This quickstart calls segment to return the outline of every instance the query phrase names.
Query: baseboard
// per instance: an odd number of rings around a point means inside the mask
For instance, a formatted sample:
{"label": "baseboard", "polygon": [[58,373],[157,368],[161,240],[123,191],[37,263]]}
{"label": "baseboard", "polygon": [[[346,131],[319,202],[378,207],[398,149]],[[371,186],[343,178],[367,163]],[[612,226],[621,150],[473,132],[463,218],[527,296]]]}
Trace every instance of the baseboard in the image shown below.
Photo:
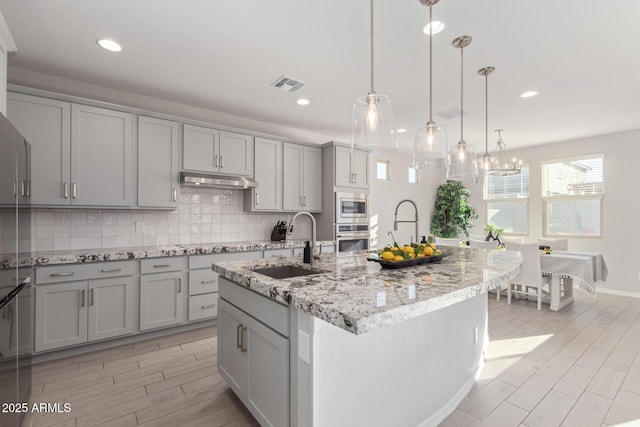
{"label": "baseboard", "polygon": [[597,287],[596,289],[597,293],[608,294],[636,298],[640,298],[640,294],[639,292],[635,292],[623,291],[606,288]]}
{"label": "baseboard", "polygon": [[442,407],[428,418],[419,424],[419,427],[436,427],[446,419],[450,414],[454,412],[473,387],[481,373],[484,367],[485,362],[484,358],[484,354],[482,354],[478,365],[473,375],[469,378],[467,380],[451,399]]}

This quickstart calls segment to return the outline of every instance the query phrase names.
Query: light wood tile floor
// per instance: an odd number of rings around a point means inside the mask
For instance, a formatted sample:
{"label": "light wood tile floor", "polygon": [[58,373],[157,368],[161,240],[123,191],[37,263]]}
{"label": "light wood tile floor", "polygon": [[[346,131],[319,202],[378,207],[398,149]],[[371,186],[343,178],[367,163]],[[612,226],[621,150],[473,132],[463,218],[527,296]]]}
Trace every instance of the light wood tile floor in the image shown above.
{"label": "light wood tile floor", "polygon": [[[576,302],[559,312],[550,312],[545,304],[539,312],[534,302],[515,300],[510,306],[503,297],[499,303],[489,295],[489,322],[490,344],[485,367],[475,386],[453,414],[442,423],[442,427],[551,427],[640,425],[640,299],[603,295],[593,298],[576,290]],[[71,412],[45,415],[31,414],[24,425],[89,426],[221,426],[234,427],[258,425],[216,372],[216,327],[197,330],[37,365],[33,369],[34,388],[31,402],[58,402],[71,404]]]}
{"label": "light wood tile floor", "polygon": [[32,413],[23,421],[23,426],[144,426],[191,427],[202,426],[251,427],[259,425],[216,372],[216,328],[210,326],[201,329],[35,365],[32,374],[33,387],[30,406],[34,403],[67,403],[71,405],[71,411],[67,413],[43,414]]}

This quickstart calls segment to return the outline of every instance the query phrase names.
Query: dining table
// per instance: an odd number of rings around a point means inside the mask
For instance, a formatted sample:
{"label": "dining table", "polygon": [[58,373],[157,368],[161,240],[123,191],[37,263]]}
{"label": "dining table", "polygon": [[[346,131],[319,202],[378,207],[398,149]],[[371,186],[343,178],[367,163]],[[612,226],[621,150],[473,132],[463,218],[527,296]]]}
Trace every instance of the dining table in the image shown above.
{"label": "dining table", "polygon": [[578,285],[581,290],[591,295],[596,296],[596,283],[606,281],[608,273],[607,266],[601,253],[562,251],[555,250],[548,254],[540,253],[542,276],[551,276],[550,291],[550,310],[558,311],[573,301],[573,291],[574,285]]}

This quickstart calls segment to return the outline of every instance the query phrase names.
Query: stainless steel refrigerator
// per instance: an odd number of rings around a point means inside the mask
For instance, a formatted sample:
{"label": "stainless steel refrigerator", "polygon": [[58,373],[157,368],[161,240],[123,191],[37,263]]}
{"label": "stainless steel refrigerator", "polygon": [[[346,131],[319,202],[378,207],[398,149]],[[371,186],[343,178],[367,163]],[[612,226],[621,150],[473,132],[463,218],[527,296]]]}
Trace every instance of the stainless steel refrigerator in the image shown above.
{"label": "stainless steel refrigerator", "polygon": [[20,425],[22,419],[29,410],[29,398],[31,390],[32,313],[31,288],[31,269],[28,262],[31,254],[30,169],[30,145],[1,113],[0,115],[0,406],[0,427]]}

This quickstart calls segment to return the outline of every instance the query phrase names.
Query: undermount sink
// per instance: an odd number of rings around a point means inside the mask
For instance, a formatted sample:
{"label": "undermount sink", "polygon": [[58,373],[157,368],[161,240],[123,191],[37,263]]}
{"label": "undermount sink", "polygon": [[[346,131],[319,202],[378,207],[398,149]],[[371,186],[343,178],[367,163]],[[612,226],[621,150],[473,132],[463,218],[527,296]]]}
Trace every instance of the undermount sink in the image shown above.
{"label": "undermount sink", "polygon": [[262,274],[275,279],[283,279],[302,276],[318,274],[325,273],[325,271],[313,268],[306,268],[296,265],[285,265],[281,266],[261,268],[251,270],[257,273]]}

